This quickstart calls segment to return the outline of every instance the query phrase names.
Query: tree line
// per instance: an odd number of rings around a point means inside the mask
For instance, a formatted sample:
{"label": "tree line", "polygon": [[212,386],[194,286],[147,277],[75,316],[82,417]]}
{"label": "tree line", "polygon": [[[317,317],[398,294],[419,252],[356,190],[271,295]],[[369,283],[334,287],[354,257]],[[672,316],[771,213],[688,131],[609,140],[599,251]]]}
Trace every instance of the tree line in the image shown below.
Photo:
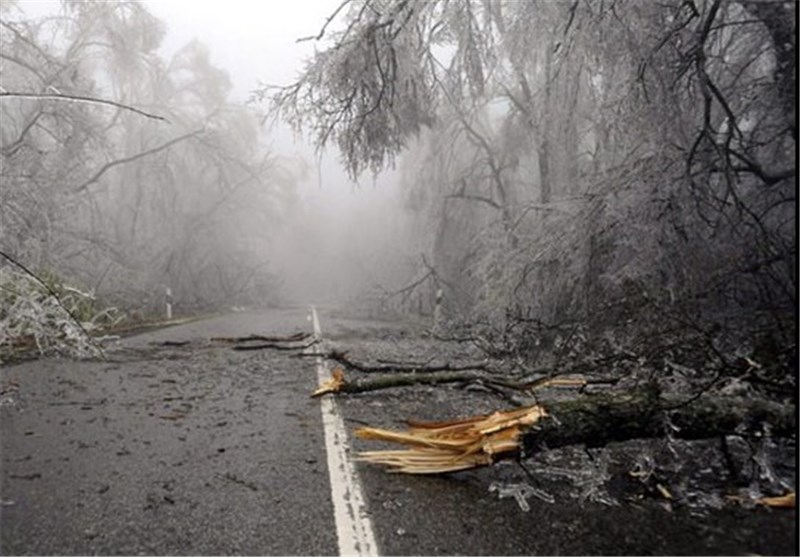
{"label": "tree line", "polygon": [[[20,3],[4,2],[0,12],[0,122],[0,243],[5,254],[36,273],[50,273],[61,282],[138,315],[162,311],[166,289],[170,288],[177,312],[190,312],[235,304],[264,303],[275,299],[279,279],[272,273],[268,243],[285,210],[295,203],[296,164],[269,153],[261,140],[259,116],[252,108],[230,101],[231,83],[225,71],[212,65],[206,45],[194,39],[166,59],[158,52],[165,35],[164,24],[137,2],[67,2],[55,13],[39,17],[28,16]],[[4,260],[6,273],[19,271]]]}
{"label": "tree line", "polygon": [[275,113],[314,136],[318,146],[336,145],[352,176],[398,165],[406,183],[406,209],[416,224],[416,243],[422,246],[418,269],[409,271],[409,285],[424,285],[431,300],[441,290],[444,314],[453,322],[484,323],[495,338],[545,336],[548,330],[578,323],[596,333],[634,323],[639,332],[678,327],[694,330],[708,341],[790,348],[796,339],[796,74],[795,3],[748,0],[695,0],[654,3],[629,0],[528,2],[477,0],[458,2],[346,0],[313,39],[326,41],[293,85],[260,91]]}

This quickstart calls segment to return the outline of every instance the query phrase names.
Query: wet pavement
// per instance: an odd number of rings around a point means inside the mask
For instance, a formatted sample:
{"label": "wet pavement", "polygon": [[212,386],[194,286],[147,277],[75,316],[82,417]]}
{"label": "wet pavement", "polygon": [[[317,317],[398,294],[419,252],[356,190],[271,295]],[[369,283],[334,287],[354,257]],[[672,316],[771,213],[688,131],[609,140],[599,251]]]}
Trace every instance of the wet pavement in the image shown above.
{"label": "wet pavement", "polygon": [[[313,359],[296,357],[296,351],[259,350],[239,352],[212,336],[284,335],[311,330],[306,307],[234,314],[127,338],[108,351],[108,362],[41,360],[0,368],[0,439],[2,470],[0,493],[0,554],[334,554],[338,552],[318,400],[308,398],[317,383]],[[579,486],[574,479],[543,477],[535,487],[552,499],[529,497],[525,512],[513,497],[499,498],[503,488],[530,480],[514,462],[436,478],[388,474],[380,467],[357,463],[381,554],[796,554],[796,511],[721,504],[716,508],[665,501],[623,481],[633,461],[645,453],[658,457],[658,447],[632,443],[616,447],[587,464],[586,452],[577,447],[535,456],[524,463],[533,470],[599,467]],[[507,407],[507,402],[482,390],[448,385],[394,389],[338,397],[348,431],[364,424],[400,428],[403,418],[444,419]],[[455,349],[419,335],[419,328],[350,318],[338,311],[319,311],[326,348],[348,349],[353,359],[424,361]],[[446,356],[450,360],[475,358],[461,349]],[[375,449],[375,444],[352,440],[354,449]],[[705,455],[712,447],[680,447]]]}
{"label": "wet pavement", "polygon": [[[132,337],[108,352],[109,362],[34,361],[2,369],[3,385],[12,379],[20,385],[18,391],[3,397],[2,415],[2,554],[337,554],[318,402],[307,397],[316,380],[309,363],[285,353],[270,351],[237,352],[208,338],[221,335],[282,334],[309,330],[305,309],[254,314],[237,314]],[[187,342],[184,346],[162,346],[164,342]]]}

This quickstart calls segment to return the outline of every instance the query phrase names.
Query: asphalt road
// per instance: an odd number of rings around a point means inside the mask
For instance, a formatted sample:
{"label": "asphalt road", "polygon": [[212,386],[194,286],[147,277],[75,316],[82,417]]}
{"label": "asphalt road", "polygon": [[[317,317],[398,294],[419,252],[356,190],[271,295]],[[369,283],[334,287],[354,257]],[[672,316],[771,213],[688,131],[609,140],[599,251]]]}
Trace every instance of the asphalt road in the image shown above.
{"label": "asphalt road", "polygon": [[[2,385],[13,379],[20,389],[5,398],[2,408],[2,504],[0,516],[2,554],[338,554],[318,401],[308,398],[317,381],[310,362],[276,351],[235,352],[226,344],[208,342],[213,336],[280,335],[311,330],[305,309],[235,314],[129,338],[109,354],[110,362],[35,361],[2,369]],[[164,342],[190,342],[182,346],[162,346]]]}
{"label": "asphalt road", "polygon": [[[340,553],[319,399],[308,398],[318,382],[314,358],[296,358],[297,351],[266,350],[234,351],[228,344],[209,340],[217,336],[280,335],[312,331],[307,307],[229,315],[123,339],[105,362],[33,361],[0,369],[0,446],[2,450],[0,496],[0,554],[192,554],[323,555]],[[730,507],[710,512],[691,508],[666,508],[663,501],[607,505],[574,497],[566,486],[542,485],[556,497],[553,503],[529,498],[530,510],[524,513],[513,498],[500,499],[490,486],[525,481],[518,466],[510,464],[440,477],[389,475],[376,466],[355,464],[380,554],[789,554],[798,551],[793,528],[796,512]],[[500,404],[485,393],[448,386],[367,393],[337,398],[348,434],[361,424],[397,426],[403,418],[436,419],[490,411]],[[351,350],[354,358],[425,360],[440,353],[443,347],[410,339],[401,326],[345,318],[335,312],[320,311],[322,335],[330,345]],[[354,449],[376,448],[351,438]]]}

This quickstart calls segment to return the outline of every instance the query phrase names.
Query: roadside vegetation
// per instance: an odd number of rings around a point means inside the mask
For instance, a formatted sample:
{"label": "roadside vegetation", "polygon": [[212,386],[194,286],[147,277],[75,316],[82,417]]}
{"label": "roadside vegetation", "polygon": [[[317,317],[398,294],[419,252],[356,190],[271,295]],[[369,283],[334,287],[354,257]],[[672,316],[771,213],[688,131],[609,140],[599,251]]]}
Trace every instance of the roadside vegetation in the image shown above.
{"label": "roadside vegetation", "polygon": [[[679,435],[763,437],[781,431],[791,445],[796,439],[797,341],[796,172],[796,3],[737,0],[705,0],[665,3],[556,1],[552,2],[480,1],[449,2],[345,0],[313,39],[323,45],[294,84],[259,92],[275,114],[310,134],[320,148],[335,144],[353,177],[398,166],[405,186],[406,214],[413,224],[406,244],[419,250],[407,263],[405,279],[379,285],[374,298],[385,311],[427,315],[435,339],[475,350],[485,358],[469,366],[448,366],[439,360],[378,365],[334,350],[327,354],[343,366],[324,388],[344,394],[401,386],[480,383],[485,389],[528,392],[537,384],[558,378],[613,383],[615,395],[574,392],[571,415],[562,400],[550,402],[572,427],[556,427],[547,444]],[[789,420],[759,411],[752,415],[744,409],[764,402]],[[716,411],[720,400],[740,406],[739,418]],[[670,424],[686,412],[704,416],[692,426]],[[607,417],[623,407],[628,412],[624,422]],[[589,413],[593,428],[570,418]]]}
{"label": "roadside vegetation", "polygon": [[46,16],[29,16],[21,3],[10,1],[0,5],[0,241],[0,273],[3,283],[2,327],[4,347],[33,342],[42,353],[61,351],[85,353],[81,328],[163,318],[168,288],[178,317],[239,305],[269,303],[276,299],[280,283],[272,270],[268,244],[286,209],[292,206],[299,163],[274,157],[261,142],[258,116],[253,110],[229,100],[231,84],[225,71],[210,64],[208,49],[198,41],[188,43],[167,60],[158,52],[166,29],[138,2],[64,2],[59,10]]}

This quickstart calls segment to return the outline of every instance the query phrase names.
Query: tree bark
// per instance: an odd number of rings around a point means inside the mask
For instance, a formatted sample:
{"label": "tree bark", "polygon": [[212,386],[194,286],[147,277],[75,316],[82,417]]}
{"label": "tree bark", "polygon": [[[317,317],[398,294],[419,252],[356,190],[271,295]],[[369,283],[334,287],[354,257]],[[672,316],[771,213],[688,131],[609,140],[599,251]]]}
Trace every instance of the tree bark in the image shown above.
{"label": "tree bark", "polygon": [[523,446],[526,454],[532,454],[545,448],[554,448],[579,444],[594,447],[640,438],[652,438],[665,437],[669,431],[673,437],[687,440],[709,438],[745,432],[755,433],[768,423],[772,435],[778,437],[795,437],[797,432],[796,407],[767,400],[704,395],[685,403],[673,397],[659,397],[655,392],[637,391],[625,393],[609,393],[590,395],[567,401],[542,402],[550,417],[539,422],[536,427],[524,435]]}

